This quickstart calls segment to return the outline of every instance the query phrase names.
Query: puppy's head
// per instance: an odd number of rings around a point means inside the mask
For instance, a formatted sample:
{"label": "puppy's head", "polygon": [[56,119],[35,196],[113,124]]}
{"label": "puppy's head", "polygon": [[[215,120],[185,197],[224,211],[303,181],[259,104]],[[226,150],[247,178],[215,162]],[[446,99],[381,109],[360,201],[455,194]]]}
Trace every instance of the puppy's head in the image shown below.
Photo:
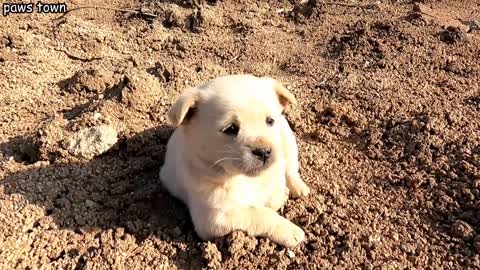
{"label": "puppy's head", "polygon": [[188,141],[190,152],[195,155],[211,169],[227,175],[242,174],[253,176],[268,168],[282,156],[281,127],[282,111],[290,105],[296,103],[294,96],[277,81],[269,77],[260,78],[249,75],[233,75],[218,78],[198,87],[185,90],[168,113],[168,118],[173,124],[182,128]]}

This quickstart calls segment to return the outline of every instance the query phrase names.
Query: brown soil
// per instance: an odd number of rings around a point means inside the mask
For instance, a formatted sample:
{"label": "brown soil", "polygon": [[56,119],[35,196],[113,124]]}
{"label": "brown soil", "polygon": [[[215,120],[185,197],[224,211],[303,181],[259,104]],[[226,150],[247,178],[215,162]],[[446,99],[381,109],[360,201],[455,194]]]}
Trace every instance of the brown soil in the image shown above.
{"label": "brown soil", "polygon": [[[325,4],[321,1],[236,1],[232,0],[182,1],[125,0],[107,1],[108,5],[125,8],[142,6],[157,17],[106,10],[85,9],[72,12],[59,21],[56,14],[18,14],[0,18],[0,269],[195,269],[202,268],[237,269],[412,269],[451,269],[480,268],[480,31],[448,24],[453,20],[480,20],[479,1],[423,1],[439,16],[454,16],[449,18],[438,18],[415,12],[411,1],[347,1],[351,6]],[[284,82],[298,96],[299,106],[287,115],[299,139],[302,176],[314,192],[309,197],[289,201],[281,213],[306,229],[307,240],[295,249],[288,250],[265,239],[250,237],[238,232],[212,242],[202,242],[195,234],[186,208],[166,193],[159,183],[157,173],[163,159],[166,142],[172,131],[165,119],[165,112],[183,88],[217,76],[241,72],[272,76]],[[90,160],[71,156],[61,143],[72,132],[101,124],[113,125],[119,134],[119,141],[109,152]],[[104,1],[78,0],[69,5],[106,5]]]}

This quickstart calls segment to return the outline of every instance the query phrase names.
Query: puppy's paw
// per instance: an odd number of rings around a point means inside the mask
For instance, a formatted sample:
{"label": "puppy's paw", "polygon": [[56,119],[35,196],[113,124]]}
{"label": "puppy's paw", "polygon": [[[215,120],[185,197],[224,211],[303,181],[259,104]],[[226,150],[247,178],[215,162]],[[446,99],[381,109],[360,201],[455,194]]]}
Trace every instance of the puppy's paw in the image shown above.
{"label": "puppy's paw", "polygon": [[277,241],[277,243],[286,247],[293,247],[297,245],[305,239],[305,234],[303,230],[301,228],[294,224],[288,221],[288,223],[283,223],[277,232],[278,235],[275,237]]}
{"label": "puppy's paw", "polygon": [[288,177],[287,181],[289,181],[287,183],[290,193],[293,198],[296,198],[302,196],[306,196],[310,194],[310,189],[301,178],[297,175],[298,176],[292,176]]}
{"label": "puppy's paw", "polygon": [[310,193],[310,188],[302,181],[291,187],[293,188],[289,190],[291,193],[293,198],[295,198],[303,196],[308,196]]}

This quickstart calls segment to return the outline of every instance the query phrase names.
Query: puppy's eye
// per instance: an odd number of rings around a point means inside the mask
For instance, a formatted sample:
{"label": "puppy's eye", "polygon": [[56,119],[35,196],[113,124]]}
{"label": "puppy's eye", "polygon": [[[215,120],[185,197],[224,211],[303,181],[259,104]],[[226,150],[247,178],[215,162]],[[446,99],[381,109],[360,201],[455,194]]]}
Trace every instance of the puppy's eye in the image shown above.
{"label": "puppy's eye", "polygon": [[222,131],[223,133],[228,135],[231,136],[236,136],[238,134],[239,130],[239,126],[237,124],[233,124],[233,123],[229,125],[224,129]]}
{"label": "puppy's eye", "polygon": [[267,117],[266,120],[266,124],[269,126],[273,126],[275,121],[273,118],[269,117]]}

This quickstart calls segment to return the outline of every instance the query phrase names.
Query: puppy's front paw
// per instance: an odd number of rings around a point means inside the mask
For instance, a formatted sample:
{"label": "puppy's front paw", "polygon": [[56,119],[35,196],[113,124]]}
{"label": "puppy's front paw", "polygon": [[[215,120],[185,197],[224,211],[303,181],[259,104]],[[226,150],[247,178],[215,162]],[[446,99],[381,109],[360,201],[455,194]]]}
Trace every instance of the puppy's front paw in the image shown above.
{"label": "puppy's front paw", "polygon": [[301,176],[296,175],[294,176],[289,176],[287,180],[287,185],[290,192],[293,198],[296,198],[302,196],[306,196],[310,194],[310,189],[300,177]]}
{"label": "puppy's front paw", "polygon": [[289,223],[283,223],[277,232],[278,235],[275,237],[277,241],[276,242],[286,247],[293,247],[297,245],[305,239],[305,234],[303,230],[301,228],[294,224],[289,221],[286,221]]}

